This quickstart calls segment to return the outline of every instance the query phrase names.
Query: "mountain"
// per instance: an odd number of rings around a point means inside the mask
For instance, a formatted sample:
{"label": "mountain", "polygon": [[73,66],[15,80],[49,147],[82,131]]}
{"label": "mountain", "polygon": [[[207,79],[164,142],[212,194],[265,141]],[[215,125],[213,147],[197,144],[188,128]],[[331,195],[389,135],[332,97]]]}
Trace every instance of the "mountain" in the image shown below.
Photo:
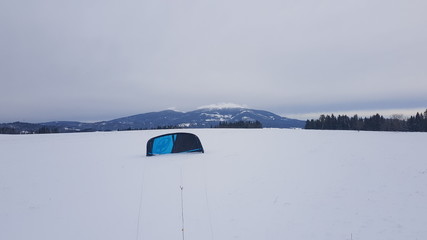
{"label": "mountain", "polygon": [[[210,108],[203,108],[188,112],[181,112],[170,110],[146,113],[111,120],[92,123],[87,123],[68,121],[58,121],[35,124],[31,124],[31,129],[24,129],[25,124],[19,122],[19,127],[17,133],[24,132],[36,132],[43,127],[43,132],[71,132],[96,131],[106,131],[144,129],[167,128],[171,127],[186,128],[208,128],[218,126],[220,122],[258,121],[266,128],[303,128],[306,122],[304,121],[283,117],[267,111],[238,107],[217,108],[212,107]],[[0,124],[0,127],[14,128],[14,123],[8,124]]]}
{"label": "mountain", "polygon": [[300,128],[304,127],[305,122],[300,120],[286,118],[267,111],[250,109],[246,108],[203,108],[205,109],[200,109],[186,113],[184,118],[181,119],[181,124],[187,125],[191,127],[200,127],[202,128],[216,126],[221,122],[256,121],[262,122],[263,127],[270,128]]}
{"label": "mountain", "polygon": [[305,121],[304,121],[282,117],[267,111],[242,108],[204,108],[188,112],[181,112],[170,110],[140,114],[108,121],[94,123],[94,129],[99,130],[135,129],[151,129],[161,127],[165,127],[174,126],[184,128],[208,128],[216,126],[221,122],[254,121],[258,121],[262,123],[263,127],[270,128],[300,128],[304,127]]}

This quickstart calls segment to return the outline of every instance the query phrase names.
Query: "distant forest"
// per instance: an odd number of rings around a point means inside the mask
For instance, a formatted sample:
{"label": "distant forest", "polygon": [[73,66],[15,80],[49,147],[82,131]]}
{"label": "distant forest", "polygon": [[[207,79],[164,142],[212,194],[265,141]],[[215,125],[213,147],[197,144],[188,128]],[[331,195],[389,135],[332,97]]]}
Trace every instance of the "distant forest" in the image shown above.
{"label": "distant forest", "polygon": [[362,118],[355,115],[352,118],[345,115],[338,115],[337,118],[334,114],[330,115],[322,115],[316,120],[312,119],[306,121],[305,129],[313,129],[336,130],[354,130],[377,131],[398,131],[421,132],[427,132],[427,110],[423,113],[418,113],[414,116],[407,118],[400,114],[393,115],[389,118],[385,118],[378,114],[368,117]]}
{"label": "distant forest", "polygon": [[43,126],[38,124],[26,123],[16,122],[12,124],[14,126],[8,126],[11,124],[0,124],[0,134],[40,134],[55,133],[59,133],[59,129],[56,127],[47,126]]}
{"label": "distant forest", "polygon": [[263,128],[261,122],[257,121],[243,121],[231,122],[223,121],[225,122],[220,122],[219,125],[214,127],[215,128]]}

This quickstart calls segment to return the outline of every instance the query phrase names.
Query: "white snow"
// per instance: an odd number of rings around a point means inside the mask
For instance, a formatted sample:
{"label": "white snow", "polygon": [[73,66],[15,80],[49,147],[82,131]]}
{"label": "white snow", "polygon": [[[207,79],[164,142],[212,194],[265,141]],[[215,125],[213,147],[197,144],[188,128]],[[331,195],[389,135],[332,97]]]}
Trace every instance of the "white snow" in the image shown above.
{"label": "white snow", "polygon": [[177,127],[182,127],[183,128],[187,127],[187,128],[191,126],[191,123],[181,123],[177,125],[179,126]]}
{"label": "white snow", "polygon": [[255,119],[252,119],[254,118],[244,116],[244,117],[241,118],[242,121],[255,121]]}
{"label": "white snow", "polygon": [[217,109],[221,109],[238,108],[247,108],[247,106],[233,103],[217,103],[219,104],[214,104],[206,105],[198,107],[198,109],[210,109],[212,110]]}
{"label": "white snow", "polygon": [[230,119],[232,119],[232,115],[228,114],[224,115],[217,113],[210,114],[206,113],[201,113],[200,116],[212,117],[210,118],[212,119],[207,119],[204,121],[226,121]]}
{"label": "white snow", "polygon": [[229,129],[186,130],[199,136],[206,153],[174,154],[150,157],[145,156],[146,141],[151,137],[169,132],[165,130],[36,135],[0,135],[0,239],[10,240],[25,239],[61,240],[108,239],[182,239],[181,189],[183,185],[185,240],[215,239],[220,240],[242,239],[246,240],[277,239],[319,240],[374,239],[400,240],[405,239],[427,239],[427,164],[425,153],[426,133],[286,130],[282,129],[235,130]]}

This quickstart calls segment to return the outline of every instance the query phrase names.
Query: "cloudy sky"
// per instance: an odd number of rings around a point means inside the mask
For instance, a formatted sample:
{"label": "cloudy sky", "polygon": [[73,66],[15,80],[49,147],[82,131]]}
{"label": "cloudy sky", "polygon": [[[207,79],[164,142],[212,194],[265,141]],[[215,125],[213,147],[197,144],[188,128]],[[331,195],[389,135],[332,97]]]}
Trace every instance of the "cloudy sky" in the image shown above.
{"label": "cloudy sky", "polygon": [[78,120],[83,121],[106,120],[139,113],[169,109],[187,111],[205,105],[222,102],[240,104],[253,108],[267,110],[286,116],[302,116],[312,113],[332,113],[356,111],[399,110],[427,109],[427,1],[423,0],[257,0],[18,0],[2,0],[0,6],[0,122],[21,121],[35,122],[55,120]]}

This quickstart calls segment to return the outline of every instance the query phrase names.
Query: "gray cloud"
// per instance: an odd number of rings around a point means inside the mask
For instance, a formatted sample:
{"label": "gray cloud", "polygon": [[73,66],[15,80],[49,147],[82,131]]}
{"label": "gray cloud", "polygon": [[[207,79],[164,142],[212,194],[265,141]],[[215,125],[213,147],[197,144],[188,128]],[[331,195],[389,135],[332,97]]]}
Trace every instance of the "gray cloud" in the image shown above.
{"label": "gray cloud", "polygon": [[35,1],[3,1],[0,5],[0,78],[3,91],[0,96],[1,122],[19,120],[38,121],[62,119],[93,120],[117,117],[121,115],[160,110],[171,107],[186,110],[218,102],[232,102],[284,113],[383,108],[404,108],[425,107],[427,87],[427,63],[426,2],[413,0],[407,1],[364,0],[360,1],[242,1],[131,1],[60,1],[39,0]]}

